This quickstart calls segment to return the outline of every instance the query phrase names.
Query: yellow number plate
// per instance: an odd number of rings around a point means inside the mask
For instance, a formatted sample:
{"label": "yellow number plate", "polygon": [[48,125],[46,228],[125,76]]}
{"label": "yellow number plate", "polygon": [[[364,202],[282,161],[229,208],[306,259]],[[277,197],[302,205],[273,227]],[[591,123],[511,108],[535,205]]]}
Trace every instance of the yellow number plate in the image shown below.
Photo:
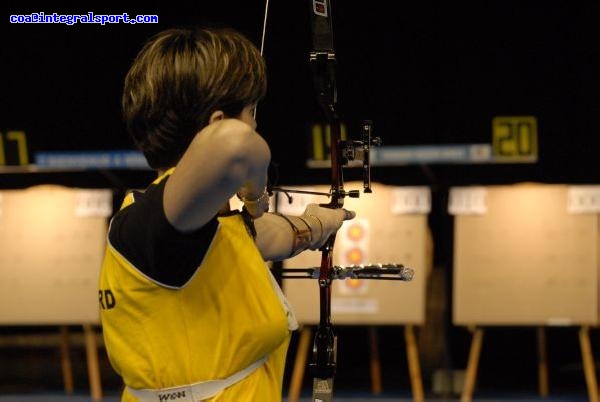
{"label": "yellow number plate", "polygon": [[492,148],[494,161],[501,162],[536,162],[538,158],[537,121],[534,116],[503,116],[493,118],[492,123]]}

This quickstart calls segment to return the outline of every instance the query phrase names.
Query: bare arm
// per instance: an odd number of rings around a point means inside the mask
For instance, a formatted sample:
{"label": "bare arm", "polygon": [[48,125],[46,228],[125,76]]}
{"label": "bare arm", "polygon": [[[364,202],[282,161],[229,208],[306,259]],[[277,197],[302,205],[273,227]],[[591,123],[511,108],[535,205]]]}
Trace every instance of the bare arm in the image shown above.
{"label": "bare arm", "polygon": [[265,188],[267,177],[267,171],[271,156],[269,148],[264,139],[248,125],[238,119],[225,119],[210,124],[198,133],[182,157],[165,187],[164,198],[164,208],[167,219],[176,228],[182,231],[191,231],[199,228],[208,222],[231,197],[242,187],[249,196],[259,196]]}
{"label": "bare arm", "polygon": [[280,216],[271,213],[267,213],[254,221],[257,235],[255,240],[256,244],[262,255],[264,260],[269,261],[279,261],[289,257],[294,244],[294,237],[295,233],[286,220]]}
{"label": "bare arm", "polygon": [[264,259],[276,261],[285,259],[294,256],[307,249],[316,250],[324,244],[331,234],[335,233],[341,226],[343,221],[354,218],[355,212],[342,209],[333,209],[320,207],[316,204],[309,204],[303,214],[299,216],[285,216],[273,213],[266,213],[254,221],[257,234],[256,243]]}

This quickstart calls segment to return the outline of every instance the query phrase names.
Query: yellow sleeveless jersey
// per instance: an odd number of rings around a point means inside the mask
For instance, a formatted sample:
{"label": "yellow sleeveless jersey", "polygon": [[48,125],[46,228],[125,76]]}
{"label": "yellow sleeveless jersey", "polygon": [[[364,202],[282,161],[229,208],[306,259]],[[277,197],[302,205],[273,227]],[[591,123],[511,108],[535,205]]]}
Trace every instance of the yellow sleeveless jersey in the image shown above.
{"label": "yellow sleeveless jersey", "polygon": [[[245,368],[263,357],[268,356],[267,361],[243,380],[227,388],[208,400],[216,402],[281,401],[282,381],[290,335],[286,313],[272,281],[271,275],[251,237],[240,214],[218,218],[218,228],[200,266],[184,287],[176,288],[160,284],[145,275],[128,261],[109,243],[107,247],[100,277],[101,320],[106,348],[111,364],[127,386],[134,389],[159,389],[225,378]],[[137,401],[135,397],[125,390],[121,401]],[[125,200],[124,207],[132,200]]]}

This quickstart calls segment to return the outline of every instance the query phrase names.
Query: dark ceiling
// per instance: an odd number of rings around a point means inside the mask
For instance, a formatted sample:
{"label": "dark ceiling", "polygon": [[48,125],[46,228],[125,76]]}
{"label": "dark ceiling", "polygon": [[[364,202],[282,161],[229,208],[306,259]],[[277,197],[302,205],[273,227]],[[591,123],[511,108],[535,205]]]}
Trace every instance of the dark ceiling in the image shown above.
{"label": "dark ceiling", "polygon": [[[335,1],[333,25],[338,63],[339,111],[352,133],[363,118],[374,120],[376,134],[388,145],[461,144],[491,142],[491,120],[495,116],[534,115],[539,121],[539,162],[532,164],[472,165],[418,165],[378,168],[373,179],[396,183],[440,185],[526,181],[592,183],[600,182],[600,171],[596,155],[600,111],[597,78],[599,5],[590,1],[529,1],[505,0],[473,3],[425,2],[370,2]],[[67,14],[156,14],[159,24],[74,24],[9,24],[7,14],[2,22],[1,71],[2,107],[0,131],[25,130],[31,152],[57,150],[108,150],[133,148],[120,121],[119,102],[123,78],[131,61],[145,39],[158,30],[176,25],[213,24],[234,26],[259,44],[265,4],[254,1],[226,1],[145,6],[143,10],[130,6],[80,6],[39,9],[20,4],[9,6],[10,14],[50,13]],[[322,172],[305,168],[308,151],[308,126],[323,119],[315,105],[307,57],[310,45],[308,5],[300,2],[270,1],[264,53],[269,67],[269,93],[258,109],[259,132],[269,140],[282,182],[320,181]]]}

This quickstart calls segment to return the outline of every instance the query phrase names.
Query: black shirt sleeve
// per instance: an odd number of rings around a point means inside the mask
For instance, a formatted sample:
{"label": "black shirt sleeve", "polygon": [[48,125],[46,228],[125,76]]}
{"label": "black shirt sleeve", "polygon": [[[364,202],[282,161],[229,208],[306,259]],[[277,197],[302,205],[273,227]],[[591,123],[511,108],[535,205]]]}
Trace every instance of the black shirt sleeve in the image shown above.
{"label": "black shirt sleeve", "polygon": [[148,277],[164,285],[175,287],[183,287],[197,270],[203,259],[218,227],[218,222],[216,216],[200,229],[187,233],[180,232],[169,223],[165,215],[163,205],[163,199],[164,187],[168,178],[150,186],[143,192],[136,192],[134,196],[135,202],[119,211],[112,219],[109,235],[110,244],[139,270]]}

